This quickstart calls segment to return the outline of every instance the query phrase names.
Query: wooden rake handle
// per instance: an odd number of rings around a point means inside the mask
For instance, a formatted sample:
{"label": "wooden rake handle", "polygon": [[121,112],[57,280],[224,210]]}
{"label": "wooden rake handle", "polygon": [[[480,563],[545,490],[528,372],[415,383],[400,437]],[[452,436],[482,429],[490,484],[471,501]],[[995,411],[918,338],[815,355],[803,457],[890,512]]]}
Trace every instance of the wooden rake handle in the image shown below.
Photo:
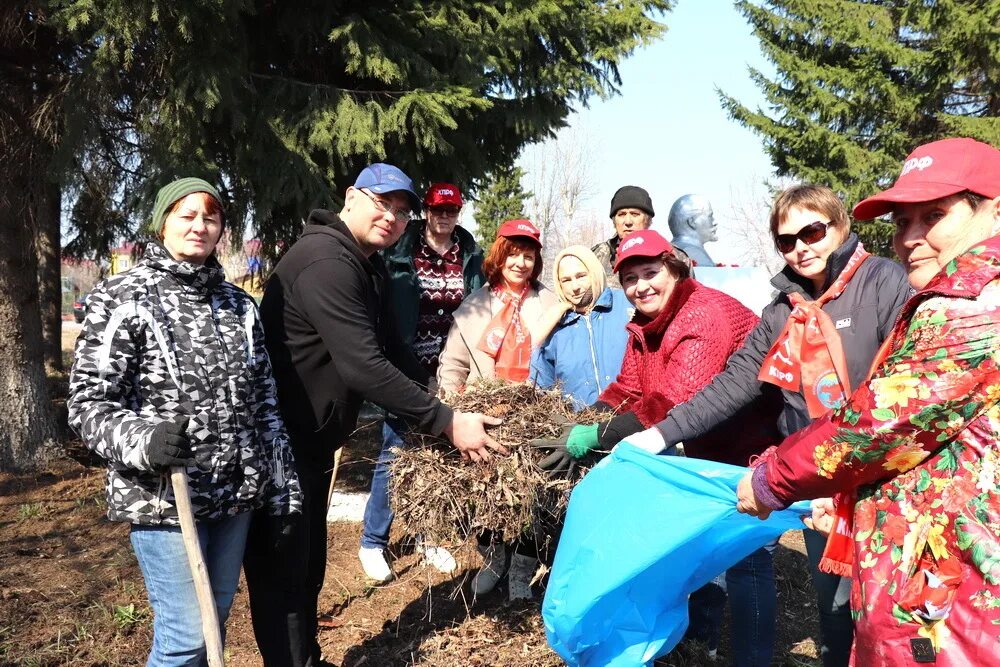
{"label": "wooden rake handle", "polygon": [[346,443],[344,443],[335,451],[334,458],[334,463],[330,485],[328,489],[328,495],[326,505],[326,511],[329,512],[330,507],[341,461],[342,453]]}
{"label": "wooden rake handle", "polygon": [[170,475],[185,548],[195,587],[196,594],[200,610],[202,629],[206,646],[209,667],[224,667],[223,647],[218,616],[207,568],[201,548],[190,500],[190,492],[185,468],[177,466],[171,468]]}

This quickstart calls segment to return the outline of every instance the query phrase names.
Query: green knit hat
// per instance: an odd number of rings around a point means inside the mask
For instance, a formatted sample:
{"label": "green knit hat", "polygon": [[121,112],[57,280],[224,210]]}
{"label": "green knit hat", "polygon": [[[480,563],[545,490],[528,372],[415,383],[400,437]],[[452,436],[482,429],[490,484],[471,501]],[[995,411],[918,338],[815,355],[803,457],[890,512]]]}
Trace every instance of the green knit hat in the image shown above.
{"label": "green knit hat", "polygon": [[215,187],[202,179],[191,177],[176,180],[161,188],[158,193],[155,202],[152,217],[148,229],[151,235],[158,238],[161,234],[168,210],[175,202],[192,193],[201,192],[208,193],[221,203],[222,199]]}

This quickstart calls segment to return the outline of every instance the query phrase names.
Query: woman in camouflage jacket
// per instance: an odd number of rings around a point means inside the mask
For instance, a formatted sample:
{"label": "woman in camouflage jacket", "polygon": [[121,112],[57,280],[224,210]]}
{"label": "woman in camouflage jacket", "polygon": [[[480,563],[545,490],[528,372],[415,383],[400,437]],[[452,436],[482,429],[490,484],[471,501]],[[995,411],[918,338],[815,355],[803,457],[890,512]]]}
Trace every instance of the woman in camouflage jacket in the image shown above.
{"label": "woman in camouflage jacket", "polygon": [[69,397],[70,423],[89,447],[108,461],[107,498],[109,519],[132,524],[130,538],[143,573],[154,614],[154,636],[149,665],[188,665],[205,661],[205,648],[192,578],[187,565],[170,478],[171,467],[184,467],[189,478],[192,506],[220,620],[223,626],[235,593],[251,511],[266,504],[275,515],[299,512],[300,492],[285,429],[277,408],[275,387],[255,303],[245,292],[227,282],[213,251],[223,231],[222,209],[217,191],[201,179],[186,178],[163,187],[157,198],[151,229],[155,237],[135,268],[105,280],[91,292],[86,319],[76,346]]}

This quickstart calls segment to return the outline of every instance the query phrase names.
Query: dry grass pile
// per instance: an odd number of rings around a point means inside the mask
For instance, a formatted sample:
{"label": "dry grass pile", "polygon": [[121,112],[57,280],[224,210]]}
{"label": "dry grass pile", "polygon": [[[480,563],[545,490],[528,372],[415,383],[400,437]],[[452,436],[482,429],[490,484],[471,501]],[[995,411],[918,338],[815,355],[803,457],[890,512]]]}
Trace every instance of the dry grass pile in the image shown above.
{"label": "dry grass pile", "polygon": [[530,665],[534,667],[557,667],[565,663],[548,647],[542,621],[535,606],[508,609],[502,616],[485,615],[473,617],[461,624],[434,634],[421,644],[415,656],[414,665],[421,667],[453,667],[457,665],[492,667]]}
{"label": "dry grass pile", "polygon": [[494,379],[468,386],[465,391],[448,397],[447,401],[455,410],[482,413],[503,419],[503,424],[490,430],[490,435],[510,450],[510,456],[495,456],[488,463],[465,462],[447,439],[412,433],[403,435],[408,447],[396,451],[398,455],[392,465],[391,501],[396,517],[409,531],[441,544],[459,544],[487,529],[508,541],[527,535],[541,537],[530,531],[552,525],[561,519],[568,501],[568,491],[582,474],[582,467],[568,475],[553,479],[536,465],[548,452],[528,446],[529,440],[558,437],[567,423],[596,421],[598,416],[587,412],[575,413],[557,390],[544,391],[525,384],[509,384]]}

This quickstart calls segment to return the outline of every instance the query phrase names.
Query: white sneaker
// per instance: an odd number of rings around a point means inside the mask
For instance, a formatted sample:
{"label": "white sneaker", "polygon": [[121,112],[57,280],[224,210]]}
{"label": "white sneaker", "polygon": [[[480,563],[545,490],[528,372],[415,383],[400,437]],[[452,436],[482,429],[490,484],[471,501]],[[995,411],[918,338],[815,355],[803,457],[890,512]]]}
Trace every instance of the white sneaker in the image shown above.
{"label": "white sneaker", "polygon": [[447,549],[443,547],[424,544],[423,542],[418,542],[416,548],[417,553],[422,555],[424,562],[440,572],[447,574],[453,573],[457,568],[457,563],[454,557]]}
{"label": "white sneaker", "polygon": [[524,599],[529,600],[533,598],[531,587],[531,581],[538,567],[538,559],[536,558],[513,553],[508,574],[508,599],[512,601]]}
{"label": "white sneaker", "polygon": [[378,583],[384,583],[389,581],[393,578],[393,574],[386,560],[382,549],[378,548],[369,548],[363,547],[359,549],[358,555],[365,575],[370,579]]}
{"label": "white sneaker", "polygon": [[471,587],[474,595],[483,595],[492,591],[500,580],[506,568],[506,547],[501,541],[490,545],[484,552],[484,560],[481,568],[472,581]]}

